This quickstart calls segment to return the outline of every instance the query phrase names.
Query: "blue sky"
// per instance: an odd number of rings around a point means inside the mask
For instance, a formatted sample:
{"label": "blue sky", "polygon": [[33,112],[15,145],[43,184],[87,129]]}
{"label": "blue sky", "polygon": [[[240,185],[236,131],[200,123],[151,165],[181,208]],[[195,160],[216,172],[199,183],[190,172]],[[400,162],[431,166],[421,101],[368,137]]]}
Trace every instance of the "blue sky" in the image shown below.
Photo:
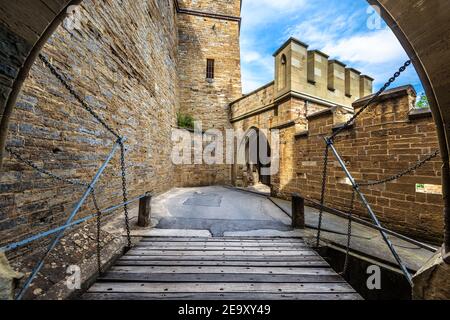
{"label": "blue sky", "polygon": [[[273,80],[274,74],[274,64],[272,55],[288,38],[292,36],[310,45],[309,49],[318,49],[329,55],[331,59],[337,59],[356,69],[375,78],[374,90],[378,90],[408,58],[400,44],[391,31],[365,0],[243,0],[241,38],[241,52],[243,91],[247,93]],[[407,70],[392,87],[408,84],[412,84],[420,94],[423,89],[417,74],[412,66]]]}

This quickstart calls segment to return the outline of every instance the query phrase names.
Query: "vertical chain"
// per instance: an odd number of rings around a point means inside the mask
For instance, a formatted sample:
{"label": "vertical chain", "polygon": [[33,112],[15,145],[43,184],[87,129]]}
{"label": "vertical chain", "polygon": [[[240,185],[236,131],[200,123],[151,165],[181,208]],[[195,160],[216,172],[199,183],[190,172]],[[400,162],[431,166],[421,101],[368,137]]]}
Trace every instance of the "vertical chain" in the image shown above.
{"label": "vertical chain", "polygon": [[127,249],[130,249],[132,246],[131,238],[130,225],[129,219],[128,202],[127,188],[126,175],[125,153],[125,148],[123,140],[120,140],[121,156],[121,163],[122,183],[122,187],[124,206],[125,223],[127,236]]}
{"label": "vertical chain", "polygon": [[101,275],[102,273],[101,252],[101,245],[100,241],[101,237],[101,219],[102,213],[99,207],[95,193],[95,189],[91,189],[91,195],[94,206],[97,214],[96,229],[96,248],[97,262],[98,274]]}
{"label": "vertical chain", "polygon": [[351,201],[348,212],[348,221],[347,240],[347,244],[345,260],[343,270],[340,275],[345,275],[347,272],[349,264],[349,258],[351,242],[352,232],[352,221],[354,206],[356,195],[356,190],[353,188],[352,196]]}
{"label": "vertical chain", "polygon": [[328,141],[324,152],[323,174],[322,179],[321,199],[320,202],[320,208],[318,226],[316,241],[316,247],[319,247],[320,243],[321,230],[322,226],[323,215],[325,200],[326,187],[327,179],[328,168],[329,150],[329,146]]}

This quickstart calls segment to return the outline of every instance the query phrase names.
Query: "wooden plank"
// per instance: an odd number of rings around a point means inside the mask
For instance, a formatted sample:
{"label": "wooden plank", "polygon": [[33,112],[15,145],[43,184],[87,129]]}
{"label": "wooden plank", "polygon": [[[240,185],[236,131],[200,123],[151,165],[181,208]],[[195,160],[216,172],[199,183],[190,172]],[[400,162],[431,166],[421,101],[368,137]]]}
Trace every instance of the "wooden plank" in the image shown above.
{"label": "wooden plank", "polygon": [[135,246],[138,247],[155,247],[168,248],[179,247],[183,248],[210,247],[228,247],[232,248],[237,247],[248,247],[263,248],[282,247],[286,247],[303,248],[308,247],[305,243],[264,243],[262,244],[250,242],[246,243],[234,242],[198,242],[194,243],[182,242],[167,242],[169,243],[161,242],[141,242]]}
{"label": "wooden plank", "polygon": [[251,242],[258,243],[275,243],[279,242],[290,243],[304,243],[304,240],[299,238],[298,239],[288,238],[207,238],[175,237],[145,237],[140,241],[145,242],[187,242],[191,243],[200,242],[238,242],[247,243]]}
{"label": "wooden plank", "polygon": [[321,257],[317,255],[305,255],[280,256],[276,255],[272,256],[266,256],[258,255],[248,256],[240,255],[242,256],[226,255],[210,255],[206,256],[202,255],[196,256],[188,255],[184,256],[176,255],[141,255],[138,254],[134,255],[128,255],[121,258],[121,260],[150,260],[171,261],[175,260],[178,261],[187,261],[185,260],[196,261],[259,261],[263,262],[272,261],[298,261],[313,260],[317,260],[324,261]]}
{"label": "wooden plank", "polygon": [[289,293],[285,294],[269,293],[215,293],[196,293],[192,294],[188,293],[90,293],[88,292],[82,296],[82,300],[166,300],[212,300],[241,301],[250,300],[254,301],[261,300],[261,301],[265,300],[269,301],[274,300],[288,300],[292,301],[297,300],[313,301],[328,300],[362,300],[359,294],[353,293]]}
{"label": "wooden plank", "polygon": [[192,256],[218,256],[222,255],[224,256],[228,255],[239,256],[276,256],[280,255],[291,256],[307,256],[316,255],[318,254],[311,250],[306,250],[302,251],[298,250],[266,251],[213,251],[214,250],[208,251],[204,250],[198,251],[199,250],[185,251],[175,251],[157,250],[153,250],[131,249],[126,255],[140,255],[144,256],[167,255]]}
{"label": "wooden plank", "polygon": [[150,267],[132,266],[115,266],[110,269],[110,272],[123,272],[147,274],[152,273],[152,274],[165,273],[181,273],[186,274],[190,273],[205,274],[209,273],[222,274],[263,274],[270,275],[274,274],[295,275],[301,274],[306,275],[335,275],[336,273],[330,268],[305,268],[283,267],[217,267],[203,266],[197,267],[166,267],[154,266]]}
{"label": "wooden plank", "polygon": [[140,293],[221,293],[225,292],[248,293],[329,293],[355,293],[354,289],[345,283],[307,283],[303,284],[291,283],[204,283],[96,283],[87,291],[93,293],[109,292]]}
{"label": "wooden plank", "polygon": [[212,274],[190,273],[185,274],[175,273],[177,274],[165,273],[158,274],[152,273],[140,273],[118,272],[114,271],[110,272],[98,279],[99,282],[167,282],[185,283],[189,282],[196,283],[200,282],[205,283],[211,282],[232,283],[250,282],[253,283],[338,283],[345,282],[342,277],[334,273],[327,275],[304,274],[292,275],[279,274],[275,275],[259,274]]}
{"label": "wooden plank", "polygon": [[272,261],[268,262],[256,261],[195,261],[192,260],[178,261],[142,260],[121,260],[116,261],[116,266],[240,266],[244,267],[253,266],[281,267],[328,267],[328,264],[324,261],[320,260],[312,261]]}
{"label": "wooden plank", "polygon": [[286,246],[280,247],[282,246],[262,247],[253,247],[235,246],[231,247],[225,246],[199,246],[195,247],[185,246],[146,246],[138,245],[132,248],[139,250],[154,250],[169,251],[173,250],[178,251],[189,251],[193,250],[200,251],[198,250],[207,251],[299,251],[312,250],[305,246],[300,247],[294,246]]}

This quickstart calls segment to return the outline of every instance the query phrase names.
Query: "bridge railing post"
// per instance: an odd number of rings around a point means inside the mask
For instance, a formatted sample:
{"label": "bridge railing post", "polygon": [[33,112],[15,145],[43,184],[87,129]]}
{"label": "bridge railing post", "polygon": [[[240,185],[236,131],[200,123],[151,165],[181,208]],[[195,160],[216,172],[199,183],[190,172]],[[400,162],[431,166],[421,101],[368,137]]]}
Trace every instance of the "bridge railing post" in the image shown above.
{"label": "bridge railing post", "polygon": [[292,227],[296,229],[305,229],[305,206],[304,204],[305,202],[303,197],[296,193],[295,192],[292,196]]}
{"label": "bridge railing post", "polygon": [[148,228],[151,224],[151,203],[152,195],[148,192],[144,197],[140,199],[139,203],[138,224],[139,227]]}

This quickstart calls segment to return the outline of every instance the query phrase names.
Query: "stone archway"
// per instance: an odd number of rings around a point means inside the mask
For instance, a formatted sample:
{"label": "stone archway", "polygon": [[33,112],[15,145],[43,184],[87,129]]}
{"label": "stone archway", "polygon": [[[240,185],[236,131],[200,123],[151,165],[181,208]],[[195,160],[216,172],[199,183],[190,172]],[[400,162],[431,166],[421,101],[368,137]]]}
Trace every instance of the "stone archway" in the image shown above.
{"label": "stone archway", "polygon": [[[411,58],[420,76],[430,102],[439,137],[443,165],[442,169],[446,224],[445,239],[445,247],[447,255],[450,251],[450,174],[449,161],[450,139],[450,74],[450,21],[447,16],[450,11],[450,2],[443,0],[430,1],[416,0],[368,0],[369,4],[380,6],[382,15],[394,32]],[[0,166],[4,155],[3,151],[8,130],[9,120],[24,81],[40,50],[65,17],[68,5],[79,4],[81,0],[66,0],[36,1],[18,0],[13,2],[6,0],[0,0],[0,40],[3,49],[9,53],[1,56],[0,64],[7,74],[0,80]]]}
{"label": "stone archway", "polygon": [[[236,176],[243,175],[242,178],[244,186],[259,184],[265,185],[269,187],[271,186],[271,178],[270,174],[266,174],[271,165],[270,159],[271,155],[271,148],[267,136],[258,127],[250,127],[245,133],[238,143],[237,148],[237,160],[236,171],[242,171],[234,173]],[[261,159],[261,154],[265,155],[266,159]]]}

